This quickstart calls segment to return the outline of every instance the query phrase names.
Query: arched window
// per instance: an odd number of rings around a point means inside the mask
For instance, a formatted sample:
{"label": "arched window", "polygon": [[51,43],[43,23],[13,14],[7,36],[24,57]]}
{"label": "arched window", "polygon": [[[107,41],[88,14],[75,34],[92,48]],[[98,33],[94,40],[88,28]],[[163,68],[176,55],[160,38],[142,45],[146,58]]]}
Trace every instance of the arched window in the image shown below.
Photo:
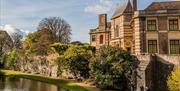
{"label": "arched window", "polygon": [[100,35],[100,44],[103,44],[104,40],[104,36],[102,35]]}

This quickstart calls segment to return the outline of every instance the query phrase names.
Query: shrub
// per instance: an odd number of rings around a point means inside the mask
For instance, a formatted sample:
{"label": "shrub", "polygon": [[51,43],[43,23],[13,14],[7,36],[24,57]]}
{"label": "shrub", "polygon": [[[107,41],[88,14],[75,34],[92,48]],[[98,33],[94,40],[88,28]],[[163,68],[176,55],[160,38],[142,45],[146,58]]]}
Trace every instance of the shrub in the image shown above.
{"label": "shrub", "polygon": [[91,59],[90,63],[89,67],[90,65],[91,72],[90,70],[91,76],[94,80],[94,84],[98,87],[104,89],[116,89],[124,91],[126,89],[127,85],[127,81],[126,77],[129,71],[130,71],[130,67],[132,63],[132,56],[127,52],[119,48],[111,47],[103,47],[98,51],[96,56]]}
{"label": "shrub", "polygon": [[17,57],[18,54],[17,49],[13,49],[6,57],[5,67],[10,69],[14,69],[16,65],[15,66],[15,61]]}
{"label": "shrub", "polygon": [[92,54],[92,50],[88,49],[88,47],[82,45],[78,46],[80,45],[70,45],[68,49],[61,55],[60,56],[58,59],[57,63],[59,64],[60,71],[67,70],[65,71],[70,71],[70,73],[71,73],[76,77],[74,78],[79,79],[80,77],[87,78],[89,77],[89,66],[88,68],[89,62],[90,57],[91,59]]}
{"label": "shrub", "polygon": [[50,45],[53,49],[54,48],[55,51],[61,55],[62,54],[69,48],[69,46],[65,44],[59,43],[55,43]]}
{"label": "shrub", "polygon": [[168,82],[167,80],[168,87],[170,91],[180,91],[180,67],[178,67],[175,71],[171,73],[171,74],[168,78]]}

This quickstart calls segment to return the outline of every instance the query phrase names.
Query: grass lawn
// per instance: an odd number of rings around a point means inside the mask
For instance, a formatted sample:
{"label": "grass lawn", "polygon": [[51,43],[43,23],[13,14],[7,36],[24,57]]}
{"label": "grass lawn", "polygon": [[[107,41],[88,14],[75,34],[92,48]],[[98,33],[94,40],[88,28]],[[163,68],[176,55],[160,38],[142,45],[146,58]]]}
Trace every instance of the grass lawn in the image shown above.
{"label": "grass lawn", "polygon": [[89,91],[85,88],[81,87],[74,83],[69,82],[64,80],[55,79],[47,77],[39,76],[36,75],[23,73],[14,71],[6,70],[0,70],[0,74],[7,76],[12,76],[22,78],[30,79],[34,80],[48,83],[57,85],[62,87],[68,90],[69,91]]}

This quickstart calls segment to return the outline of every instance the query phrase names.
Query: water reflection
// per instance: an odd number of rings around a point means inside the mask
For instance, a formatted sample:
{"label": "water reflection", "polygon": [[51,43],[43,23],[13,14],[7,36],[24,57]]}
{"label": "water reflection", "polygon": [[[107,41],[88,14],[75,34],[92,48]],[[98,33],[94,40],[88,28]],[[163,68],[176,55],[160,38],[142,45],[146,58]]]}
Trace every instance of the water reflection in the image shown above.
{"label": "water reflection", "polygon": [[21,78],[10,77],[0,76],[0,91],[66,91],[64,90],[58,86],[50,84],[37,81],[30,80]]}

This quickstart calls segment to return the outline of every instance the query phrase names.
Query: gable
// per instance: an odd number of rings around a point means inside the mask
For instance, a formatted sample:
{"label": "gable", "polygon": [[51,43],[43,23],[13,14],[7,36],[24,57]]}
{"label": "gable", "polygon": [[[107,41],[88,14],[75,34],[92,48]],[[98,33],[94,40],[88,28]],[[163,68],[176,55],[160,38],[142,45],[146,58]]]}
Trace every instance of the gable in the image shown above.
{"label": "gable", "polygon": [[123,13],[127,13],[132,12],[132,6],[130,1],[128,0],[124,1],[123,3],[119,4],[115,11],[115,12],[112,17],[112,19],[117,17],[123,14]]}

